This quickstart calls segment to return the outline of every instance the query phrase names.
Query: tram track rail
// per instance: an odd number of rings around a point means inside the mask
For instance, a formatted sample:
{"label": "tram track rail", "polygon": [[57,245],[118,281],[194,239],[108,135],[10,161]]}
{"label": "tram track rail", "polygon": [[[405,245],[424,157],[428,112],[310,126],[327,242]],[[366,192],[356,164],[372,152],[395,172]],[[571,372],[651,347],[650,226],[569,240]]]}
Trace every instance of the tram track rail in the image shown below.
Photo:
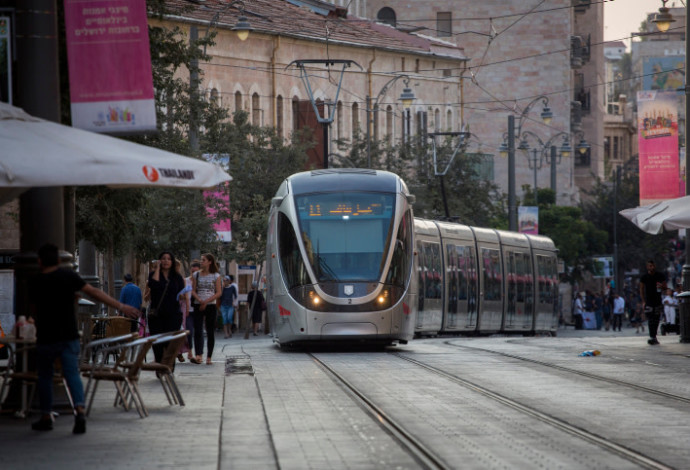
{"label": "tram track rail", "polygon": [[590,431],[571,424],[561,419],[519,402],[480,385],[438,368],[407,356],[401,353],[390,353],[395,357],[407,361],[453,382],[465,388],[502,404],[567,433],[598,446],[644,468],[659,470],[671,470],[674,468],[661,462],[627,447],[611,441]]}
{"label": "tram track rail", "polygon": [[545,367],[608,383],[629,388],[687,404],[690,404],[690,398],[681,396],[644,386],[579,370],[558,365],[551,363],[503,352],[484,348],[454,344],[449,341],[445,341],[444,344],[453,348],[484,352],[539,365]]}
{"label": "tram track rail", "polygon": [[386,432],[395,439],[422,468],[432,470],[448,470],[454,468],[427,447],[423,443],[387,414],[356,387],[330,366],[311,353],[307,353],[309,357],[366,412]]}

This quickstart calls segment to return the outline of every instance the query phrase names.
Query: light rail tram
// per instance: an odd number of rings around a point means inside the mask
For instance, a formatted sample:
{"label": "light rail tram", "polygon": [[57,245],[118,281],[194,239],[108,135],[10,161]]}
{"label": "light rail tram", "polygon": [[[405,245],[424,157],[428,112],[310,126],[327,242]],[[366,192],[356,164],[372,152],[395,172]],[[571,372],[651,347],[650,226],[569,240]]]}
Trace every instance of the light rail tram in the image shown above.
{"label": "light rail tram", "polygon": [[271,203],[267,239],[267,305],[271,332],[278,345],[343,341],[385,344],[404,343],[416,336],[430,336],[440,334],[555,333],[558,322],[557,248],[548,237],[414,218],[412,207],[415,199],[401,178],[391,172],[363,169],[329,169],[297,173],[283,181]]}

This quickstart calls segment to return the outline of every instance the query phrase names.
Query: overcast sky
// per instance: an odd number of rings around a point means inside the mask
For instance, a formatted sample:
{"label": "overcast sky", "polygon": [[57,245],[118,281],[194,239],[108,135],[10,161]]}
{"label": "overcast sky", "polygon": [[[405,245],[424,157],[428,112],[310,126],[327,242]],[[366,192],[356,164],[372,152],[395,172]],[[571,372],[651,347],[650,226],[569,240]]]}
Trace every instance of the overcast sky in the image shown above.
{"label": "overcast sky", "polygon": [[[607,1],[604,5],[604,37],[605,41],[618,40],[631,36],[631,33],[639,30],[640,23],[646,19],[646,13],[657,12],[658,8],[662,6],[661,0],[613,0]],[[667,7],[671,7],[674,3],[678,8],[684,5],[678,0],[672,0],[667,3]],[[624,40],[625,43],[629,45],[629,40]]]}

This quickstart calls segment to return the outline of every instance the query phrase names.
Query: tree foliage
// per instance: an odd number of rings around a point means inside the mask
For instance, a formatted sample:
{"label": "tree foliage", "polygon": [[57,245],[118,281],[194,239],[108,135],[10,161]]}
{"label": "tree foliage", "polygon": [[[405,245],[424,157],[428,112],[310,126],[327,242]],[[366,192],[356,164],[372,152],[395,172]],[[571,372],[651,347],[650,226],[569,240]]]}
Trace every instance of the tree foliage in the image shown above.
{"label": "tree foliage", "polygon": [[[655,259],[659,260],[667,254],[670,240],[674,237],[675,233],[664,232],[658,235],[651,235],[644,232],[618,213],[622,209],[638,207],[639,203],[639,176],[634,172],[626,172],[621,175],[620,184],[614,186],[613,181],[607,182],[597,179],[592,189],[589,193],[590,198],[582,204],[583,213],[585,218],[607,233],[605,244],[607,253],[614,253],[614,243],[617,242],[619,267],[621,273],[634,269],[638,269],[643,273],[647,259]],[[616,212],[614,215],[614,195],[616,195]],[[614,241],[614,223],[616,223],[616,238]]]}

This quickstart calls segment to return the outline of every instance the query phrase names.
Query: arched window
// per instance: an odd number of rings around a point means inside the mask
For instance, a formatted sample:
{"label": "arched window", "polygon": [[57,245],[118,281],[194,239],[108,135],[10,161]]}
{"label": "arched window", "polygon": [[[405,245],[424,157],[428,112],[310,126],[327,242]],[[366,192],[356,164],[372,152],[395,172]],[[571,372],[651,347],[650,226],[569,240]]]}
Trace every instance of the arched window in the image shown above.
{"label": "arched window", "polygon": [[337,139],[344,139],[343,130],[343,106],[342,101],[338,101],[336,111],[337,115],[336,117],[336,121]]}
{"label": "arched window", "polygon": [[219,94],[217,89],[215,88],[213,88],[210,93],[210,102],[214,103],[215,104],[220,105],[219,98]]}
{"label": "arched window", "polygon": [[235,94],[235,112],[239,112],[243,109],[242,102],[242,95],[240,91],[236,91]]}
{"label": "arched window", "polygon": [[256,126],[261,126],[261,116],[260,99],[258,93],[255,92],[252,96],[252,124]]}
{"label": "arched window", "polygon": [[297,96],[292,97],[292,126],[293,132],[297,131],[299,128],[299,100]]}
{"label": "arched window", "polygon": [[392,105],[388,105],[386,109],[386,139],[389,144],[392,144],[393,134],[393,123],[394,117]]}
{"label": "arched window", "polygon": [[352,135],[353,139],[356,133],[359,128],[359,106],[357,102],[352,103]]}
{"label": "arched window", "polygon": [[440,132],[441,128],[440,114],[440,110],[437,108],[434,113],[434,131],[436,132]]}
{"label": "arched window", "polygon": [[283,124],[283,97],[279,94],[276,99],[276,121],[275,125],[277,134],[280,137],[284,137],[283,132],[284,131]]}
{"label": "arched window", "polygon": [[453,127],[452,126],[452,112],[451,110],[447,110],[446,117],[446,128],[448,132],[451,132]]}
{"label": "arched window", "polygon": [[379,22],[388,24],[393,27],[397,26],[396,25],[396,14],[394,10],[388,7],[384,7],[378,11],[377,15],[377,19]]}

